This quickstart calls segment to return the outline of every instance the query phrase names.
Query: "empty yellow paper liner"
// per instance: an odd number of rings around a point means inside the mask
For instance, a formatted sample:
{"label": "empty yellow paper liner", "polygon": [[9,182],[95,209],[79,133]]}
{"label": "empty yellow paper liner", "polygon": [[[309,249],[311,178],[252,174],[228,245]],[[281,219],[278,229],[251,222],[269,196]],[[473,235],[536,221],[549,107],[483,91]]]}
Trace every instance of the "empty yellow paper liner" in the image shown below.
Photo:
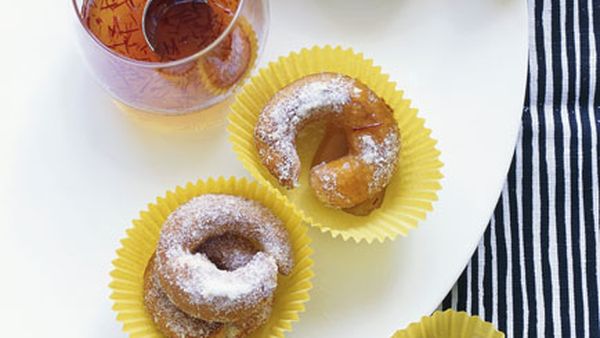
{"label": "empty yellow paper liner", "polygon": [[397,331],[391,338],[505,338],[504,334],[500,332],[490,323],[484,321],[476,316],[470,316],[465,312],[457,312],[450,310],[442,312],[435,312],[431,317],[423,317],[420,322],[410,324],[406,329]]}
{"label": "empty yellow paper liner", "polygon": [[110,273],[112,281],[109,286],[113,290],[110,297],[114,302],[113,308],[117,313],[117,320],[123,323],[123,329],[131,337],[163,337],[146,311],[143,301],[143,275],[147,262],[155,250],[163,223],[169,214],[195,196],[210,193],[218,193],[236,195],[255,200],[266,206],[283,221],[289,233],[295,260],[295,268],[289,276],[280,276],[274,300],[272,314],[268,322],[251,336],[256,338],[283,337],[285,332],[291,330],[292,322],[297,321],[300,312],[304,311],[304,305],[309,299],[309,291],[312,287],[311,280],[313,276],[310,242],[307,231],[301,219],[282,195],[272,188],[242,179],[232,178],[228,179],[220,178],[191,183],[168,192],[164,197],[158,197],[155,203],[149,204],[147,210],[141,212],[139,219],[133,221],[133,226],[127,230],[125,238],[121,240],[121,246],[117,251],[117,257],[113,262],[114,270]]}
{"label": "empty yellow paper liner", "polygon": [[[328,46],[302,50],[271,63],[250,80],[237,95],[230,114],[228,128],[233,148],[241,162],[254,178],[278,188],[294,205],[305,221],[336,237],[340,236],[345,240],[351,238],[358,242],[364,240],[370,243],[376,240],[394,239],[398,234],[405,235],[421,221],[432,208],[432,203],[436,200],[442,176],[440,169],[443,165],[439,159],[440,152],[435,148],[436,142],[431,136],[431,131],[425,127],[425,121],[417,115],[417,110],[410,107],[410,103],[389,79],[373,62],[350,49],[334,48]],[[300,180],[300,186],[292,191],[282,188],[261,163],[256,150],[253,135],[255,125],[261,111],[271,97],[283,87],[304,76],[321,72],[337,72],[356,78],[367,85],[393,109],[401,134],[401,149],[397,173],[388,186],[382,206],[368,216],[354,216],[342,211],[325,207],[313,194],[308,182],[311,161],[321,139],[322,128],[309,126],[298,135],[298,151],[303,165]]]}

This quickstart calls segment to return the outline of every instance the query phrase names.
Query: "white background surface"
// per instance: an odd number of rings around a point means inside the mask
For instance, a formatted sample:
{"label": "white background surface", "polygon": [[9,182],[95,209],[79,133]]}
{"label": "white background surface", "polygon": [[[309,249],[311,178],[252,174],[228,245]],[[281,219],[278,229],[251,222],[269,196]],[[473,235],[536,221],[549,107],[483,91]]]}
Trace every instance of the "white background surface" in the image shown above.
{"label": "white background surface", "polygon": [[[126,227],[146,204],[176,185],[211,175],[245,175],[241,166],[235,160],[222,125],[200,133],[157,132],[136,124],[116,109],[85,68],[76,50],[74,14],[69,1],[2,1],[8,10],[0,12],[1,52],[0,92],[2,105],[0,128],[0,320],[3,337],[123,337],[108,299],[110,262]],[[525,87],[527,27],[525,0],[274,0],[271,5],[272,24],[263,62],[302,47],[327,43],[351,46],[371,57],[404,89],[427,122],[442,151],[444,186],[434,212],[409,237],[379,245],[357,245],[330,238],[312,230],[316,276],[311,300],[289,337],[389,337],[393,332],[433,310],[453,284],[477,244],[495,204],[510,161],[518,129]]]}

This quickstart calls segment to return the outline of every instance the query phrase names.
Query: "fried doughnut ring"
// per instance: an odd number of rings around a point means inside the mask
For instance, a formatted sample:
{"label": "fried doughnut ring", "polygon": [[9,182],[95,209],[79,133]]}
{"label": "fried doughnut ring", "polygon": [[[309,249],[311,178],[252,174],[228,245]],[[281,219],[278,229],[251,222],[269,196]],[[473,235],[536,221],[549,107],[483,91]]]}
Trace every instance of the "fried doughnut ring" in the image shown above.
{"label": "fried doughnut ring", "polygon": [[[331,122],[329,122],[326,128],[324,136],[312,160],[311,168],[324,162],[329,162],[337,159],[347,154],[348,152],[348,147],[344,130],[340,127]],[[345,212],[357,216],[365,216],[369,214],[380,207],[384,198],[386,189],[385,188],[371,198],[364,201],[351,208],[341,209]]]}
{"label": "fried doughnut ring", "polygon": [[289,189],[297,186],[300,173],[300,162],[295,143],[298,131],[311,122],[326,118],[344,129],[348,146],[348,154],[338,159],[316,165],[311,169],[310,184],[318,199],[327,205],[336,208],[351,208],[375,197],[388,185],[396,169],[400,146],[400,134],[391,108],[363,83],[344,75],[332,73],[321,73],[307,76],[296,81],[276,93],[261,112],[255,127],[254,137],[259,157],[265,166],[281,185]]}
{"label": "fried doughnut ring", "polygon": [[[288,275],[293,267],[293,259],[287,233],[281,222],[268,209],[257,202],[230,195],[207,194],[192,199],[174,211],[167,219],[163,227],[156,251],[158,275],[162,286],[172,302],[179,308],[192,316],[210,321],[231,322],[239,320],[257,311],[270,301],[277,285],[277,272]],[[233,271],[222,271],[204,255],[197,253],[202,244],[210,238],[233,233],[249,240],[261,250],[246,264]]]}
{"label": "fried doughnut ring", "polygon": [[[227,323],[209,322],[188,315],[171,302],[161,286],[157,272],[155,260],[155,255],[153,255],[146,268],[144,275],[144,303],[148,312],[160,331],[168,338],[218,338],[245,337],[266,322],[270,315],[272,309],[271,304],[267,304],[264,308],[242,320],[234,323]],[[224,257],[228,257],[224,262],[228,269],[233,271],[236,260],[250,259],[255,253],[240,245],[238,241],[227,238],[219,246],[223,248]]]}
{"label": "fried doughnut ring", "polygon": [[198,252],[203,254],[221,270],[225,270],[230,271],[235,270],[249,263],[252,258],[258,251],[256,247],[248,240],[241,236],[230,234],[225,234],[225,235],[212,238],[209,239],[198,248]]}

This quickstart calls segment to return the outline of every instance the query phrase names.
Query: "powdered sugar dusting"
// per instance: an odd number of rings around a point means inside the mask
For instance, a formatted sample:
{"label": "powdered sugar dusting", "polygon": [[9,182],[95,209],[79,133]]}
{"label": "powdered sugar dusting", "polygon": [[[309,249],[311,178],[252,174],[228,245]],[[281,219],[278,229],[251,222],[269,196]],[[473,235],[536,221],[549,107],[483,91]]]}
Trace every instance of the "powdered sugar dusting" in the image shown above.
{"label": "powdered sugar dusting", "polygon": [[144,303],[148,310],[154,322],[163,330],[168,332],[162,332],[167,336],[171,337],[200,338],[204,338],[211,337],[223,329],[223,323],[210,322],[192,317],[182,311],[170,301],[167,295],[161,287],[157,272],[154,258],[153,257],[147,265],[144,287]]}
{"label": "powdered sugar dusting", "polygon": [[[252,332],[267,321],[271,312],[271,301],[255,313],[239,321],[231,323],[223,323],[211,322],[190,316],[171,302],[161,285],[156,268],[154,256],[147,265],[144,281],[144,302],[153,320],[167,337],[188,338],[206,338],[218,336],[233,337],[241,337]],[[208,244],[207,251],[220,247],[225,253],[222,263],[225,270],[234,270],[238,260],[242,257],[252,257],[255,252],[254,248],[249,247],[235,238],[228,236],[223,236],[215,239],[214,243]]]}
{"label": "powdered sugar dusting", "polygon": [[[321,163],[311,169],[313,174],[320,178],[319,179],[321,184],[320,186],[327,194],[336,196],[340,199],[345,201],[349,201],[348,197],[340,193],[338,189],[337,182],[337,173],[334,171],[328,169],[326,163]],[[351,167],[347,162],[342,167],[343,170],[347,170]]]}
{"label": "powdered sugar dusting", "polygon": [[260,157],[269,169],[275,163],[272,174],[281,182],[289,182],[293,185],[297,185],[300,168],[300,161],[295,148],[295,141],[298,130],[308,122],[318,118],[324,113],[337,114],[342,113],[344,105],[350,102],[354,87],[354,79],[338,74],[317,74],[303,79],[285,88],[273,97],[261,113],[255,131],[255,140],[265,146],[258,147]]}
{"label": "powdered sugar dusting", "polygon": [[360,158],[367,164],[375,166],[372,180],[369,183],[369,192],[375,192],[381,190],[382,187],[385,187],[390,180],[395,171],[397,155],[400,147],[398,138],[396,132],[390,132],[385,137],[383,142],[376,142],[372,135],[366,134],[359,136]]}
{"label": "powdered sugar dusting", "polygon": [[233,271],[249,263],[258,250],[250,241],[241,236],[230,234],[227,234],[209,239],[198,249],[198,252],[203,254],[221,270]]}
{"label": "powdered sugar dusting", "polygon": [[266,323],[272,312],[272,307],[269,303],[269,305],[260,310],[256,313],[250,316],[239,322],[231,323],[226,325],[226,329],[225,338],[241,338],[245,337],[249,335],[259,327]]}
{"label": "powdered sugar dusting", "polygon": [[247,265],[233,271],[227,271],[219,270],[204,254],[192,255],[181,255],[176,258],[176,264],[180,270],[192,272],[187,276],[176,281],[183,290],[190,295],[192,300],[198,300],[201,304],[205,300],[217,299],[223,302],[237,301],[243,298],[253,297],[258,290],[261,294],[271,294],[277,286],[277,268],[274,258],[259,251]]}
{"label": "powdered sugar dusting", "polygon": [[[319,199],[328,206],[339,208],[351,207],[385,188],[395,171],[400,145],[399,133],[390,107],[364,84],[347,76],[331,73],[322,73],[307,76],[282,89],[269,102],[259,116],[254,132],[256,147],[261,161],[280,184],[288,188],[292,188],[297,185],[300,172],[300,161],[295,146],[298,131],[306,124],[320,118],[332,118],[333,122],[343,125],[347,137],[351,138],[350,159],[352,163],[339,166],[339,161],[335,164],[321,163],[311,169],[311,184]],[[360,180],[350,180],[343,178],[353,176],[345,171],[353,168],[364,175],[371,173],[370,177],[360,177]],[[352,187],[353,182],[360,182],[361,187]]]}
{"label": "powdered sugar dusting", "polygon": [[[157,250],[157,262],[159,274],[166,292],[178,306],[177,294],[185,299],[185,303],[200,307],[210,306],[217,317],[240,312],[253,307],[271,297],[277,284],[277,272],[288,274],[294,265],[287,233],[281,222],[265,207],[259,203],[236,196],[208,194],[193,199],[176,210],[168,217],[163,227]],[[233,234],[245,237],[258,245],[261,252],[256,253],[246,264],[233,271],[221,270],[203,254],[198,251],[209,238],[226,234]]]}

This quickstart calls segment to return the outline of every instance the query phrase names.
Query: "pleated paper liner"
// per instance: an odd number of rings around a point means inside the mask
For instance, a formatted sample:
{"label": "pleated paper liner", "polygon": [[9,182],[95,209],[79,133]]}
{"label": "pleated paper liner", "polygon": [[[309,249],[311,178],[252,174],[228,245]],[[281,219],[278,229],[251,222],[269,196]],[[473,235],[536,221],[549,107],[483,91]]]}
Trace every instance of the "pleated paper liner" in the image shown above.
{"label": "pleated paper liner", "polygon": [[[436,200],[442,176],[440,170],[442,163],[439,159],[440,152],[436,148],[436,142],[431,136],[431,131],[425,127],[425,121],[417,115],[417,110],[410,107],[410,102],[389,78],[370,60],[350,49],[334,48],[328,46],[302,50],[271,63],[250,80],[236,96],[230,115],[228,128],[234,151],[245,167],[255,179],[278,188],[294,205],[305,221],[336,237],[340,236],[345,240],[351,238],[358,242],[364,240],[370,243],[375,240],[382,242],[386,239],[394,239],[398,235],[405,235],[421,221],[432,208],[432,203]],[[363,82],[381,97],[393,109],[401,134],[401,148],[397,172],[387,188],[383,204],[368,216],[354,216],[339,210],[325,207],[313,194],[308,181],[311,161],[318,146],[323,128],[311,125],[301,132],[298,138],[298,150],[302,163],[302,168],[299,187],[292,190],[283,189],[261,163],[256,150],[253,133],[258,116],[269,99],[280,89],[301,77],[319,72],[335,72],[345,74]]]}
{"label": "pleated paper liner", "polygon": [[161,228],[167,216],[180,206],[196,196],[211,193],[218,193],[235,195],[258,201],[268,208],[283,221],[288,231],[294,254],[295,266],[290,276],[280,276],[274,299],[272,315],[264,326],[250,336],[254,338],[283,338],[284,333],[291,330],[292,323],[298,320],[300,312],[304,311],[304,305],[309,299],[309,291],[312,287],[311,279],[314,275],[312,270],[313,262],[310,256],[313,251],[310,246],[311,241],[307,234],[307,227],[303,225],[301,218],[293,211],[288,201],[274,189],[245,179],[219,178],[185,185],[167,193],[164,197],[157,197],[156,202],[148,205],[147,209],[140,213],[140,218],[133,221],[133,226],[127,230],[125,238],[121,240],[121,246],[117,251],[117,257],[113,262],[114,270],[110,273],[111,279],[110,287],[112,291],[110,298],[115,302],[113,308],[117,313],[117,320],[122,322],[124,331],[131,337],[163,337],[146,311],[143,301],[143,274],[148,261],[156,248]]}
{"label": "pleated paper liner", "polygon": [[397,331],[391,338],[505,338],[504,334],[496,329],[491,323],[487,322],[476,316],[470,316],[465,312],[457,312],[450,310],[442,312],[437,312],[429,317],[423,317],[420,322],[410,324],[406,329]]}

